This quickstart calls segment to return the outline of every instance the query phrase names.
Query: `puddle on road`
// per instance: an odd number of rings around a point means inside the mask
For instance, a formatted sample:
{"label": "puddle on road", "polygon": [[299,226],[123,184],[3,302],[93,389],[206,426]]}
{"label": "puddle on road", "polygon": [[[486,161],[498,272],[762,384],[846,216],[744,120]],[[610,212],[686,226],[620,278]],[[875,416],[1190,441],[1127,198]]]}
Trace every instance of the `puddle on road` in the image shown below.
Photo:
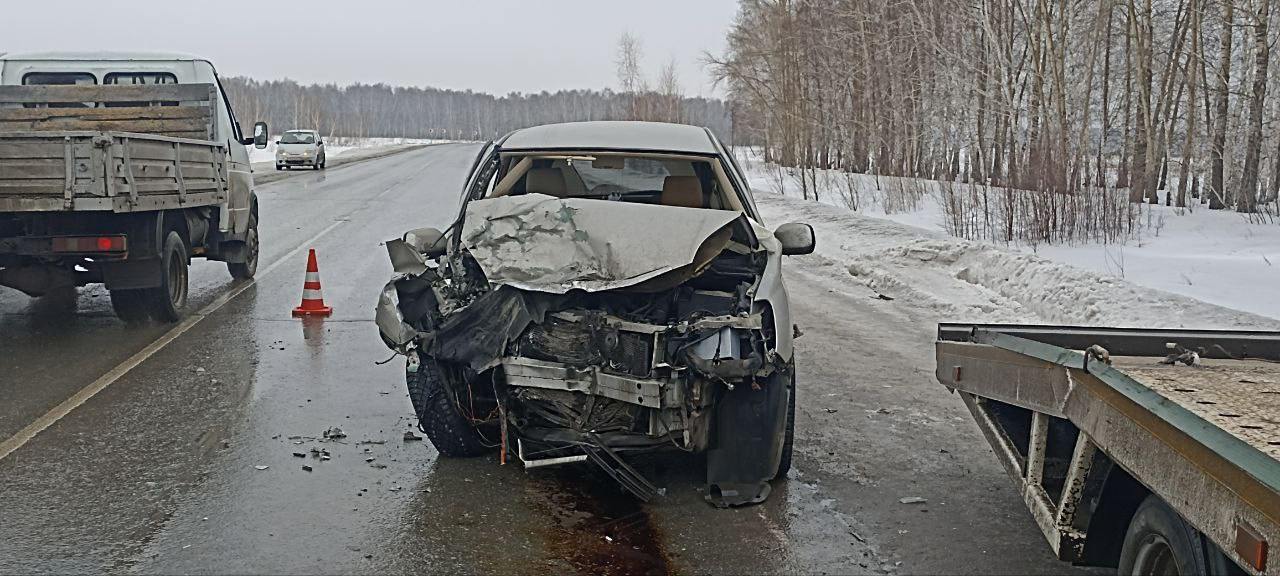
{"label": "puddle on road", "polygon": [[662,539],[643,503],[622,489],[610,477],[587,465],[576,465],[546,471],[536,482],[537,490],[545,496],[556,526],[546,532],[547,547],[558,566],[549,566],[554,574],[569,568],[579,574],[628,574],[665,575],[671,573],[671,567],[662,545]]}

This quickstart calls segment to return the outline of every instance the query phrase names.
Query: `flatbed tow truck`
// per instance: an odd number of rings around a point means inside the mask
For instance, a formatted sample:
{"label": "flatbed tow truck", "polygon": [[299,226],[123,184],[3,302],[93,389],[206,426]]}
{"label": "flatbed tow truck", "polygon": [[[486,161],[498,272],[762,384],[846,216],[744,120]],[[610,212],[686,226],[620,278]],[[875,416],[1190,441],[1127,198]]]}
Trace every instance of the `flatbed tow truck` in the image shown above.
{"label": "flatbed tow truck", "polygon": [[1081,565],[1116,567],[1120,574],[1280,574],[1276,559],[1268,557],[1271,545],[1280,542],[1280,332],[1262,332],[1085,328],[1051,326],[940,324],[936,348],[938,382],[959,395],[1017,487],[1058,559]]}

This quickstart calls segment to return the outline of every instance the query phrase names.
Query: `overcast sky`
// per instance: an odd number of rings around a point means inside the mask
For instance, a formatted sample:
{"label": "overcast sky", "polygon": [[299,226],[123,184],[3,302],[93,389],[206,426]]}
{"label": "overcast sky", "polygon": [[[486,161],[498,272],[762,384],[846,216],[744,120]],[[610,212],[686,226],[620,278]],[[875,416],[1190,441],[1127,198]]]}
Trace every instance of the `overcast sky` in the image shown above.
{"label": "overcast sky", "polygon": [[211,2],[184,0],[78,0],[4,1],[4,15],[0,20],[0,52],[63,50],[158,50],[194,53],[211,59],[223,75],[246,75],[261,79],[290,78],[303,82],[376,82],[473,90],[499,94],[573,88],[617,87],[614,61],[617,39],[626,31],[640,38],[644,45],[644,65],[651,78],[670,57],[676,59],[683,89],[690,95],[710,95],[711,86],[701,60],[704,52],[722,53],[725,33],[736,12],[736,0],[341,0],[218,0]]}

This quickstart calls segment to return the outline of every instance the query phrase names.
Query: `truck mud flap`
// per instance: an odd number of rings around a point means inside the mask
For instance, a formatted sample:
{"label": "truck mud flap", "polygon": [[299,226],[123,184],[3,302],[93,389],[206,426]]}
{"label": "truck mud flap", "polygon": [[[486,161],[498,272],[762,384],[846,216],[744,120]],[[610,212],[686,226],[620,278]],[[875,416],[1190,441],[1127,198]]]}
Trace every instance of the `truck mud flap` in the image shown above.
{"label": "truck mud flap", "polygon": [[718,404],[715,416],[713,448],[707,452],[707,482],[705,497],[708,502],[718,507],[738,506],[761,503],[769,496],[771,488],[768,482],[775,476],[780,461],[785,427],[788,389],[785,384],[788,374],[776,372],[761,390],[744,384],[726,392]]}

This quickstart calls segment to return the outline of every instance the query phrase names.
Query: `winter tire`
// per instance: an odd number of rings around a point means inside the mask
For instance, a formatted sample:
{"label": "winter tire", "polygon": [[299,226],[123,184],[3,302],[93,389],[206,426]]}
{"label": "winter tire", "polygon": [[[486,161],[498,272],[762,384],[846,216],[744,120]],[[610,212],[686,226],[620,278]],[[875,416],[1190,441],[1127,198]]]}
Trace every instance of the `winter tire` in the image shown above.
{"label": "winter tire", "polygon": [[481,455],[491,451],[492,447],[485,442],[474,425],[461,414],[454,400],[454,395],[444,380],[447,376],[442,366],[428,359],[424,358],[417,371],[406,374],[409,395],[421,427],[430,441],[440,454],[447,457],[468,457]]}
{"label": "winter tire", "polygon": [[258,265],[259,253],[259,244],[257,214],[251,213],[249,221],[249,228],[246,235],[245,244],[248,256],[244,263],[227,263],[228,271],[233,278],[240,279],[250,279],[254,277]]}
{"label": "winter tire", "polygon": [[1117,573],[1121,575],[1176,574],[1183,576],[1208,573],[1209,569],[1202,536],[1157,496],[1149,495],[1139,506],[1130,523],[1124,538]]}

